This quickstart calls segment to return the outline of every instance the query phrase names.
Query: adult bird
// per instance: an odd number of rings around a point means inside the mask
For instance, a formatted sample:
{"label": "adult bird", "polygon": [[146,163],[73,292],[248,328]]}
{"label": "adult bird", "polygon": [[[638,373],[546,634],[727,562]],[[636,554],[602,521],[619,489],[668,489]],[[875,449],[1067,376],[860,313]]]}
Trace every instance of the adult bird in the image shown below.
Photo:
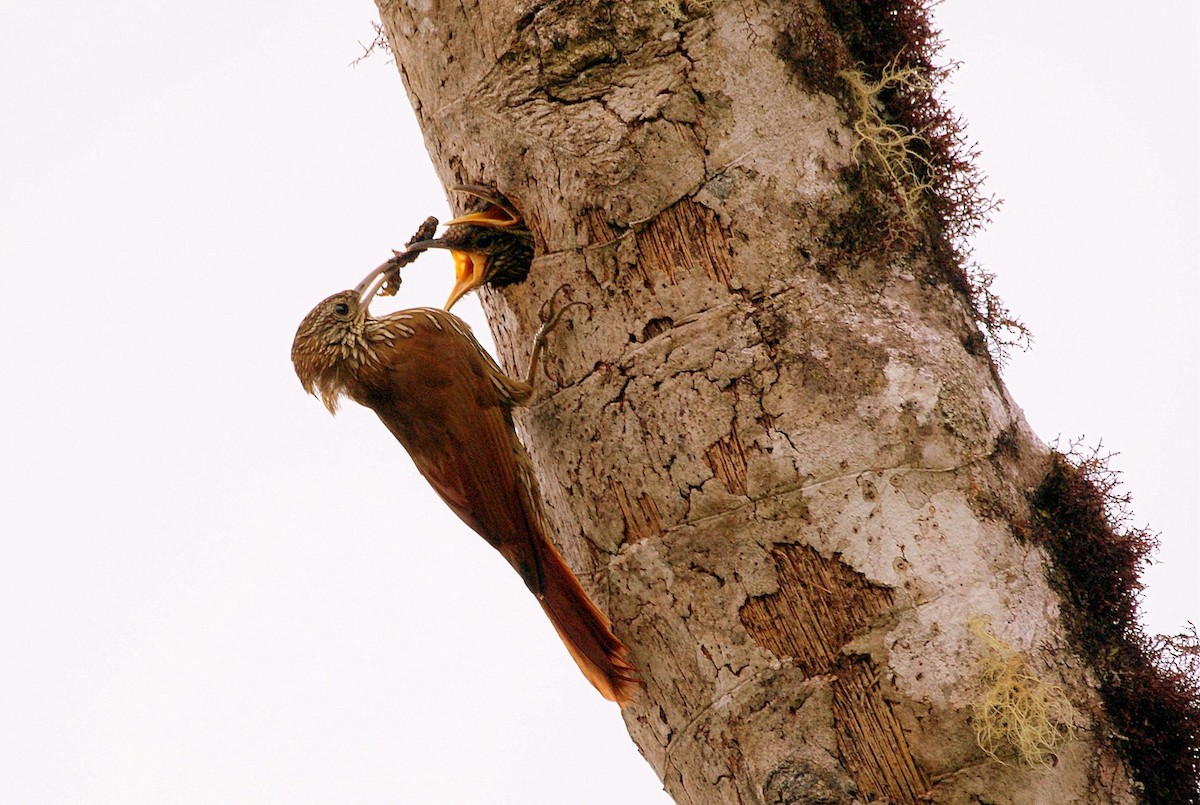
{"label": "adult bird", "polygon": [[442,248],[450,251],[455,262],[456,281],[445,307],[447,311],[465,294],[485,284],[500,288],[526,279],[533,256],[533,237],[516,208],[501,194],[490,188],[478,185],[458,185],[451,190],[467,193],[475,197],[476,201],[469,212],[446,222],[446,230],[441,237],[421,240],[409,244],[402,254],[411,254],[431,248]]}
{"label": "adult bird", "polygon": [[526,380],[509,378],[475,339],[466,323],[449,312],[434,308],[414,308],[374,318],[368,306],[394,267],[394,259],[379,266],[354,289],[337,293],[318,304],[303,320],[293,341],[292,360],[303,387],[335,413],[342,395],[373,410],[406,450],[421,473],[456,515],[503,555],[534,594],[579,668],[604,697],[625,706],[640,682],[623,643],[613,634],[610,621],[592,602],[547,535],[540,497],[527,455],[513,427],[512,407],[526,404],[534,392],[532,383],[545,336],[570,304],[551,316],[538,332]]}

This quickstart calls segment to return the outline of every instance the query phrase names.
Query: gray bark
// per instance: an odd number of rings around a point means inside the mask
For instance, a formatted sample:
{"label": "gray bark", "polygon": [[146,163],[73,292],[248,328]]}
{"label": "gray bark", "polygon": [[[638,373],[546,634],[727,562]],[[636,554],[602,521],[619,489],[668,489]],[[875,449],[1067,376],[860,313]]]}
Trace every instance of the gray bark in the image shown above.
{"label": "gray bark", "polygon": [[[716,2],[693,19],[674,19],[653,2],[534,3],[499,0],[468,9],[457,3],[379,1],[382,22],[443,183],[494,185],[520,206],[539,245],[527,282],[483,297],[501,357],[515,375],[523,365],[540,306],[563,283],[594,309],[554,336],[548,369],[555,379],[520,422],[563,553],[626,642],[648,688],[624,714],[630,733],[678,803],[1133,802],[1127,771],[1110,752],[1093,681],[1067,646],[1040,550],[1014,538],[1012,526],[1027,513],[1026,491],[1040,480],[1048,458],[983,353],[969,303],[936,271],[929,250],[890,248],[869,237],[847,245],[861,199],[845,178],[862,158],[847,110],[834,97],[805,85],[773,44],[803,14],[814,37],[827,31],[816,3]],[[984,753],[972,721],[996,650],[967,625],[980,620],[1046,689],[1063,693],[1070,736],[1037,766]]]}

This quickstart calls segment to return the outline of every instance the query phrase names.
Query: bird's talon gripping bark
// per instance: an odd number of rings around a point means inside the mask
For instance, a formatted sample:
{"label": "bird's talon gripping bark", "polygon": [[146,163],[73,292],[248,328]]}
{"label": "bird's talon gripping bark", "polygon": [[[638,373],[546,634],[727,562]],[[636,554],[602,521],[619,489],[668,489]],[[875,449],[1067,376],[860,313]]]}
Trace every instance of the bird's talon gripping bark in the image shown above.
{"label": "bird's talon gripping bark", "polygon": [[[539,307],[539,321],[543,322],[543,326],[553,327],[564,312],[569,308],[576,305],[583,305],[587,307],[590,315],[593,310],[591,303],[570,300],[569,294],[573,290],[569,283],[561,285],[552,293],[550,298]],[[554,307],[555,301],[560,293],[565,293],[569,303],[555,311]]]}
{"label": "bird's talon gripping bark", "polygon": [[[535,344],[544,343],[547,335],[555,328],[565,312],[573,306],[586,306],[590,317],[593,308],[589,302],[570,300],[569,295],[572,289],[568,283],[557,288],[539,310],[539,319],[542,323],[535,337]],[[556,309],[554,308],[555,301],[561,292],[569,298],[566,304]]]}
{"label": "bird's talon gripping bark", "polygon": [[588,308],[589,316],[592,312],[592,307],[590,303],[572,300],[557,309],[553,308],[554,302],[560,292],[571,290],[569,285],[564,285],[556,289],[547,302],[543,304],[539,311],[539,318],[542,323],[535,335],[526,382],[532,386],[543,349],[549,334],[558,324],[566,311],[575,306],[584,306]]}
{"label": "bird's talon gripping bark", "polygon": [[582,306],[587,307],[590,315],[592,311],[592,307],[589,303],[581,301],[571,301],[552,313],[552,316],[541,325],[535,336],[535,341],[539,343],[544,343],[549,333],[555,328],[566,311],[575,306]]}

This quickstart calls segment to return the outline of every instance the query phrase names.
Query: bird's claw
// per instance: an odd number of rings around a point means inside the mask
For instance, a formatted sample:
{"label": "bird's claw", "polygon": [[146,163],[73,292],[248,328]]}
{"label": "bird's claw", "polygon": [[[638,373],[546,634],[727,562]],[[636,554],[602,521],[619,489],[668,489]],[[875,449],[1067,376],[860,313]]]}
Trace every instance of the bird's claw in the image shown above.
{"label": "bird's claw", "polygon": [[526,382],[532,386],[536,373],[541,354],[549,334],[558,324],[566,311],[575,306],[583,306],[588,308],[589,317],[593,310],[592,305],[588,302],[572,300],[558,308],[554,308],[554,302],[560,292],[566,290],[569,294],[570,288],[569,284],[564,284],[554,291],[550,298],[539,308],[539,319],[542,323],[535,335]]}
{"label": "bird's claw", "polygon": [[[539,309],[539,321],[542,322],[536,337],[539,340],[544,340],[545,336],[556,326],[565,312],[573,306],[585,306],[588,310],[589,318],[594,309],[590,303],[582,301],[570,300],[569,295],[572,289],[568,283],[558,287],[551,296]],[[554,304],[559,294],[565,292],[569,302],[555,310]]]}

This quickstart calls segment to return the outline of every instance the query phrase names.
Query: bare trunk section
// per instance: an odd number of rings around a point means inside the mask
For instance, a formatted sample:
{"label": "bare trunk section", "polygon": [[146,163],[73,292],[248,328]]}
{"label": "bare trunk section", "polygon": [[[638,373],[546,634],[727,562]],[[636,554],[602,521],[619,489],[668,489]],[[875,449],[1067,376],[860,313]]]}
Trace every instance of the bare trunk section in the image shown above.
{"label": "bare trunk section", "polygon": [[[541,303],[564,282],[594,309],[555,337],[549,367],[558,384],[521,422],[562,550],[630,648],[649,688],[625,713],[630,733],[678,803],[1131,802],[1134,798],[1126,770],[1110,751],[1093,682],[1067,647],[1041,551],[1012,537],[1048,459],[982,353],[970,307],[925,245],[893,236],[905,227],[903,211],[869,202],[849,111],[790,62],[778,43],[808,36],[810,54],[837,51],[838,41],[817,3],[712,3],[694,19],[672,18],[655,2],[489,3],[467,9],[456,3],[379,1],[381,17],[443,183],[493,184],[521,207],[539,244],[530,280],[484,299],[506,365],[522,367]],[[1012,755],[1000,764],[979,748],[972,719],[998,645],[1024,661],[1033,680],[1070,701],[1063,742],[1034,767]]]}

